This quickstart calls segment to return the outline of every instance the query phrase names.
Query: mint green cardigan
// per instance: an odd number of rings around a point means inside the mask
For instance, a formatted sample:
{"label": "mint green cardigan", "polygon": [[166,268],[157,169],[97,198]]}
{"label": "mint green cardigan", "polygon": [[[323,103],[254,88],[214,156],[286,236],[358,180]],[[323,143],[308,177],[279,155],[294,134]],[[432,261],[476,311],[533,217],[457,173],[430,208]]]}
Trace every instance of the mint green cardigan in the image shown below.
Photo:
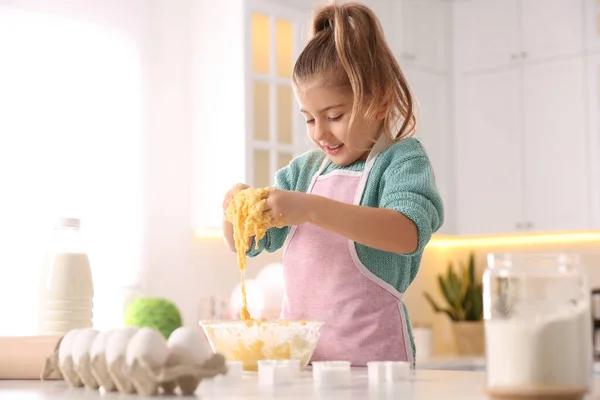
{"label": "mint green cardigan", "polygon": [[[379,250],[355,243],[356,250],[360,260],[372,273],[395,288],[403,294],[417,275],[424,248],[433,234],[442,226],[444,218],[443,204],[436,186],[434,173],[429,159],[419,140],[415,138],[406,138],[394,144],[379,154],[371,169],[360,204],[365,206],[394,209],[414,221],[418,229],[418,247],[414,252],[407,254],[398,254]],[[306,192],[314,175],[322,164],[325,154],[320,150],[311,150],[296,158],[287,166],[277,172],[274,187],[286,190]],[[290,231],[290,227],[270,228],[256,249],[254,243],[248,253],[248,257],[255,257],[265,250],[271,253],[282,248]],[[365,161],[358,161],[348,166],[341,167],[332,163],[321,173],[324,175],[336,169],[364,171]],[[415,351],[410,322],[408,328],[414,355]]]}

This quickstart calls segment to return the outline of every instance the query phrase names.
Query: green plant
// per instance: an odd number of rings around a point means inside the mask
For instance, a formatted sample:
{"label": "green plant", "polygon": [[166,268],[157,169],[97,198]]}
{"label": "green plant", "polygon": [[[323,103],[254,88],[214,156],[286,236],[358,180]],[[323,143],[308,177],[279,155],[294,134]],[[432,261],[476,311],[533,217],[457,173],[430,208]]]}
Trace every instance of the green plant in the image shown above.
{"label": "green plant", "polygon": [[438,275],[438,281],[439,287],[447,303],[447,307],[440,307],[427,292],[423,294],[436,313],[444,312],[449,316],[452,321],[480,321],[483,316],[483,308],[482,285],[480,281],[475,279],[475,268],[474,255],[472,252],[469,257],[467,265],[461,264],[460,272],[456,273],[451,262],[448,264],[448,268],[445,275]]}

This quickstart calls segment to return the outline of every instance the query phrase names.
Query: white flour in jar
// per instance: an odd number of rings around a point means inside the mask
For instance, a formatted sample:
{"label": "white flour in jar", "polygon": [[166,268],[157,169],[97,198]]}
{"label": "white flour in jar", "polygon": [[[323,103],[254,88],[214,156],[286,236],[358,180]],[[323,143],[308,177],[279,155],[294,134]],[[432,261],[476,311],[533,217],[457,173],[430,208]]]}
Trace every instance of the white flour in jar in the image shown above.
{"label": "white flour in jar", "polygon": [[529,319],[485,320],[486,353],[487,363],[487,387],[508,387],[512,388],[550,385],[582,389],[589,389],[592,372],[591,319],[589,308],[582,306],[559,309],[552,313]]}

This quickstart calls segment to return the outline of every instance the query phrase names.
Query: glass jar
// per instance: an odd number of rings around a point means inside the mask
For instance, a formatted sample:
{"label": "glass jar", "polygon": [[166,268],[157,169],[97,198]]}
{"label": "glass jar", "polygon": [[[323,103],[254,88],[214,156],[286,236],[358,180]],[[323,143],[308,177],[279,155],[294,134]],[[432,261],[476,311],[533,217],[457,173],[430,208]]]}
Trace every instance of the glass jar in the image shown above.
{"label": "glass jar", "polygon": [[487,267],[483,277],[483,296],[487,374],[487,390],[492,397],[529,395],[550,396],[561,393],[574,398],[582,398],[590,389],[593,376],[592,333],[590,307],[590,296],[586,274],[578,255],[559,253],[550,254],[509,253],[505,254],[489,254]]}

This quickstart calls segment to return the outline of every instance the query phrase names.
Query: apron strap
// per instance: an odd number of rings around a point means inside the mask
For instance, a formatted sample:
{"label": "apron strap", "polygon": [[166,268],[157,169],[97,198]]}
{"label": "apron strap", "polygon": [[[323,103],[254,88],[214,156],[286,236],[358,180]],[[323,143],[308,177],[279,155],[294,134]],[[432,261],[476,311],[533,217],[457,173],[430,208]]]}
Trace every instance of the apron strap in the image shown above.
{"label": "apron strap", "polygon": [[379,154],[395,143],[390,139],[383,132],[373,146],[368,156],[366,164],[357,189],[353,203],[355,205],[359,205],[362,199],[362,197],[370,172],[375,161]]}
{"label": "apron strap", "polygon": [[[378,155],[394,144],[394,141],[388,138],[386,134],[382,132],[380,136],[375,143],[372,148],[368,156],[367,161],[367,165],[373,163]],[[365,170],[368,168],[365,166]]]}
{"label": "apron strap", "polygon": [[320,176],[322,172],[326,169],[330,162],[329,158],[328,157],[326,153],[325,156],[315,176],[316,177]]}

